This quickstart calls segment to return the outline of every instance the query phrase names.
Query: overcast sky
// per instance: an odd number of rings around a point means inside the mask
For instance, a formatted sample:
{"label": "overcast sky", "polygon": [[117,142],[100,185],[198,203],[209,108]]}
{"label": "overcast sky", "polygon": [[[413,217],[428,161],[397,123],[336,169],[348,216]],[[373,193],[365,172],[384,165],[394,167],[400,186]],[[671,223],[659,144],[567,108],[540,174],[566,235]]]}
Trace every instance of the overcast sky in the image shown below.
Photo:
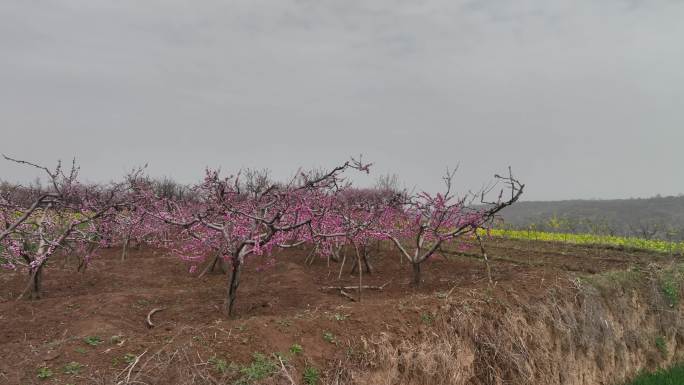
{"label": "overcast sky", "polygon": [[[375,163],[374,174],[396,173],[407,186],[437,191],[445,167],[461,164],[457,179],[462,190],[477,188],[510,165],[527,186],[526,200],[639,197],[684,193],[684,2],[671,0],[470,0],[295,0],[291,1],[53,0],[1,0],[0,5],[0,152],[48,164],[75,156],[81,164],[83,177],[91,181],[116,179],[132,166],[148,163],[151,175],[167,175],[187,183],[201,178],[205,165],[232,171],[241,167],[269,167],[277,177],[289,177],[298,167],[332,166],[357,153]],[[30,177],[26,170],[1,161],[0,179],[24,180]]]}

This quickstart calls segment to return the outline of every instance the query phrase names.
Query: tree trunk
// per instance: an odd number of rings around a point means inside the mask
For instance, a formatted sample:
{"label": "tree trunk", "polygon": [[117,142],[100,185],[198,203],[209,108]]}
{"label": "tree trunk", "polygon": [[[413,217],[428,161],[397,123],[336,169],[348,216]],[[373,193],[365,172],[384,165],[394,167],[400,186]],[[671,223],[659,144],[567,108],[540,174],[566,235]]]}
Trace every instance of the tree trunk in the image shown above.
{"label": "tree trunk", "polygon": [[489,284],[492,285],[493,283],[492,275],[488,257],[483,241],[479,234],[476,234],[476,239],[478,240],[481,252],[486,266],[486,270],[488,278]]}
{"label": "tree trunk", "polygon": [[127,256],[128,248],[130,240],[129,236],[126,236],[124,240],[122,248],[121,261],[125,261]]}
{"label": "tree trunk", "polygon": [[228,269],[225,261],[223,257],[222,253],[218,252],[213,258],[211,262],[205,267],[198,277],[199,278],[204,277],[207,273],[212,272],[212,273],[216,270],[216,266],[218,263],[223,274],[227,273]]}
{"label": "tree trunk", "polygon": [[41,263],[35,271],[31,273],[30,282],[30,295],[31,299],[40,299],[41,297],[42,273],[42,269],[43,265]]}
{"label": "tree trunk", "polygon": [[365,265],[366,273],[370,274],[369,275],[373,273],[373,269],[372,266],[369,261],[367,253],[364,252],[363,259],[363,261]]}
{"label": "tree trunk", "polygon": [[[361,262],[363,262],[365,272],[369,274],[373,274],[373,267],[368,260],[368,248],[364,245],[360,247],[359,247],[361,255],[360,258]],[[348,274],[355,274],[357,269],[359,268],[359,259],[355,260],[351,270]]]}
{"label": "tree trunk", "polygon": [[234,307],[238,289],[240,281],[240,277],[242,266],[242,262],[241,257],[233,258],[233,267],[228,290],[228,297],[226,309],[229,316],[234,316]]}
{"label": "tree trunk", "polygon": [[417,287],[418,286],[420,286],[421,280],[421,274],[420,263],[412,263],[413,276],[412,280],[412,284]]}

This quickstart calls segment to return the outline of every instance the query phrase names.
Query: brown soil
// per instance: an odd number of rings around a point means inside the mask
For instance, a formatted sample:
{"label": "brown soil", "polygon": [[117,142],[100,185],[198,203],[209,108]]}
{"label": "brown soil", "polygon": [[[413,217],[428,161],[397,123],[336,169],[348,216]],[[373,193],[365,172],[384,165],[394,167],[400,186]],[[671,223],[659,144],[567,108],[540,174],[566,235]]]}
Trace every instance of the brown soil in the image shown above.
{"label": "brown soil", "polygon": [[[386,245],[371,250],[371,261],[376,271],[363,275],[363,285],[386,285],[383,290],[364,290],[360,302],[352,302],[334,290],[321,290],[323,286],[358,285],[359,277],[349,275],[350,262],[345,266],[341,281],[337,280],[339,265],[318,259],[311,265],[304,264],[307,250],[287,250],[276,254],[274,265],[266,258],[254,257],[246,264],[237,304],[238,317],[230,319],[223,312],[227,276],[215,273],[200,279],[188,273],[188,266],[175,257],[153,249],[132,249],[126,261],[119,261],[119,249],[102,250],[84,273],[77,273],[75,264],[55,260],[44,272],[44,299],[31,301],[14,299],[25,286],[25,275],[0,271],[0,384],[133,384],[232,383],[247,374],[239,369],[252,362],[254,353],[284,353],[287,357],[286,370],[299,384],[305,367],[317,367],[326,383],[355,383],[350,366],[360,371],[372,369],[373,363],[364,354],[374,351],[371,345],[386,335],[399,335],[407,341],[425,339],[439,325],[436,321],[448,300],[482,302],[481,298],[530,304],[544,300],[551,287],[568,287],[575,277],[637,266],[645,267],[664,258],[644,252],[612,250],[600,248],[505,240],[492,240],[487,243],[495,286],[491,287],[476,247],[463,254],[444,252],[423,264],[423,284],[418,289],[409,285],[410,265],[399,263],[398,253]],[[64,365],[75,361],[83,366],[77,373],[64,374]],[[290,384],[286,374],[282,371],[265,382]],[[164,308],[152,316],[155,328],[147,328],[144,320],[153,308]],[[48,379],[38,379],[38,370],[47,366],[53,373]],[[84,338],[99,336],[101,343],[91,347]],[[301,354],[288,353],[294,343],[303,346]],[[131,366],[131,360],[144,353],[137,364]],[[220,359],[233,367],[222,370]],[[479,381],[488,381],[480,374]]]}

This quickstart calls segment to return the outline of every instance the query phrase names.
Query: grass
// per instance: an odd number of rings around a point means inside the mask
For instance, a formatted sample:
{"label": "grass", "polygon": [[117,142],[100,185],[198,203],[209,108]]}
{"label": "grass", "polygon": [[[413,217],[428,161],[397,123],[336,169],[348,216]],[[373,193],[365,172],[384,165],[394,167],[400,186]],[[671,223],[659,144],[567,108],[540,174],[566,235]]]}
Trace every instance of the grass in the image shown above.
{"label": "grass", "polygon": [[659,336],[655,338],[655,344],[657,348],[663,356],[667,356],[667,351],[668,353],[666,342],[664,338],[665,337]]}
{"label": "grass", "polygon": [[660,277],[660,283],[661,289],[663,293],[667,300],[670,307],[674,307],[678,303],[679,299],[679,282],[681,277],[678,277],[678,272],[673,270],[667,272]]}
{"label": "grass", "polygon": [[304,370],[302,376],[302,377],[304,384],[309,385],[316,385],[319,383],[320,379],[320,374],[317,368],[307,366]]}
{"label": "grass", "polygon": [[274,360],[261,353],[254,353],[252,361],[249,365],[245,366],[240,369],[242,376],[237,383],[240,384],[250,384],[256,381],[262,380],[272,375],[277,371],[278,367]]}
{"label": "grass", "polygon": [[432,325],[434,321],[434,317],[431,315],[427,313],[422,313],[420,317],[422,322],[427,325]]}
{"label": "grass", "polygon": [[645,272],[635,267],[633,269],[610,271],[599,274],[590,275],[581,277],[581,280],[590,284],[600,290],[615,289],[615,288],[628,289],[635,289],[644,282],[646,277]]}
{"label": "grass", "polygon": [[643,373],[633,380],[624,385],[679,385],[684,384],[684,364],[680,364],[668,369],[662,369],[653,373]]}
{"label": "grass", "polygon": [[294,343],[296,344],[292,344],[289,350],[292,354],[300,354],[303,352],[303,348],[301,345]]}
{"label": "grass", "polygon": [[232,369],[233,369],[231,365],[225,359],[221,359],[216,357],[212,357],[208,360],[209,365],[213,365],[214,370],[222,374],[224,374],[228,372]]}

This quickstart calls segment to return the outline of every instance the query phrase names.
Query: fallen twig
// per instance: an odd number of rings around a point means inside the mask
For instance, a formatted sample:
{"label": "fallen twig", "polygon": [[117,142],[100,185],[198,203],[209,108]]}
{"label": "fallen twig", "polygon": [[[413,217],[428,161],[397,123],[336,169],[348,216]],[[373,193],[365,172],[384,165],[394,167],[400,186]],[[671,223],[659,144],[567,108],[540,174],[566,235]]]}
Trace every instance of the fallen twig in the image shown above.
{"label": "fallen twig", "polygon": [[382,290],[392,281],[388,281],[388,282],[380,286],[363,285],[361,286],[357,285],[353,286],[334,286],[322,287],[321,290],[357,290],[361,289],[378,290]]}
{"label": "fallen twig", "polygon": [[289,373],[286,368],[280,356],[278,356],[279,361],[283,372],[284,374],[287,378],[290,381],[291,385],[296,385],[295,381],[294,381]]}
{"label": "fallen twig", "polygon": [[344,291],[345,290],[340,289],[340,294],[344,296],[350,300],[350,301],[355,302],[356,302],[356,299],[349,294]]}
{"label": "fallen twig", "polygon": [[143,353],[137,356],[136,357],[134,361],[129,365],[128,372],[126,378],[126,380],[124,384],[129,384],[130,382],[130,378],[133,368],[137,365],[140,360],[142,356],[146,354],[148,350],[145,350]]}
{"label": "fallen twig", "polygon": [[160,311],[164,310],[164,308],[154,308],[147,314],[146,321],[146,326],[149,328],[151,328],[155,326],[151,319],[152,315]]}

